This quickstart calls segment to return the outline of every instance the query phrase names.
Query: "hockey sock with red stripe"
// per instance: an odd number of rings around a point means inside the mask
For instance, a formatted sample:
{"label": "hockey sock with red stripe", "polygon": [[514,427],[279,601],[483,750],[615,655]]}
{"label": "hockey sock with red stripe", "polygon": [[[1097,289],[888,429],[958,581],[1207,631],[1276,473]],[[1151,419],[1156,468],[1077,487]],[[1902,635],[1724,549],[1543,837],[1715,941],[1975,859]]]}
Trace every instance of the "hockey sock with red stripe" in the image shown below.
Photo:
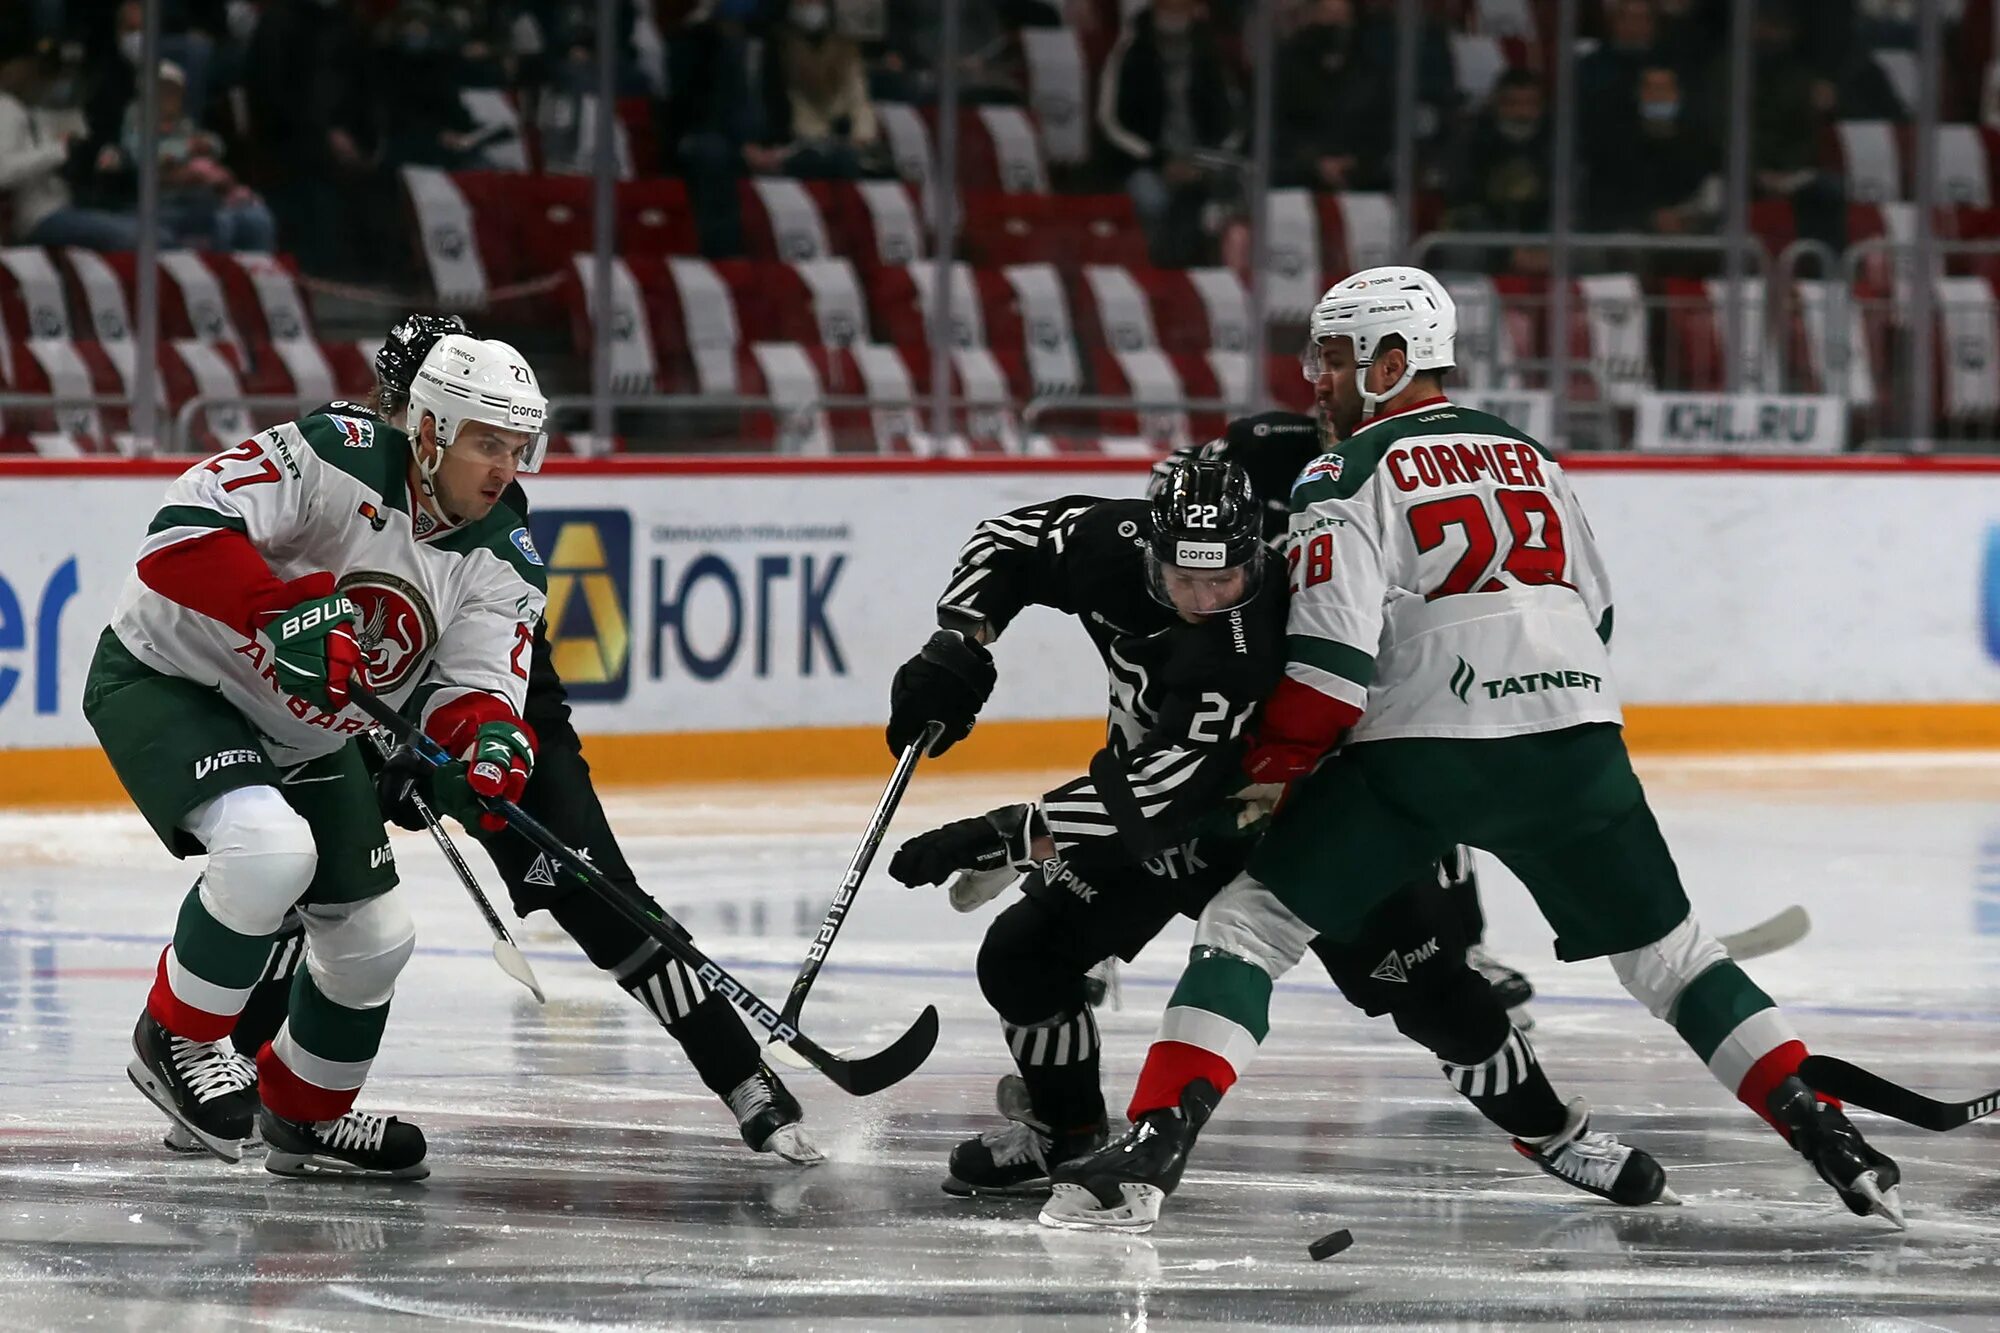
{"label": "hockey sock with red stripe", "polygon": [[1268,1015],[1272,981],[1266,972],[1243,959],[1217,949],[1197,946],[1172,996],[1157,1038],[1149,1051],[1127,1114],[1132,1121],[1149,1111],[1178,1107],[1183,1089],[1197,1079],[1207,1079],[1219,1095],[1227,1093],[1268,1032]]}
{"label": "hockey sock with red stripe", "polygon": [[[1809,1051],[1775,1004],[1732,960],[1709,967],[1680,993],[1669,1018],[1675,1029],[1723,1085],[1782,1135],[1789,1137],[1764,1104],[1772,1089],[1796,1071]],[[1820,1098],[1837,1106],[1833,1098]]]}
{"label": "hockey sock with red stripe", "polygon": [[147,1003],[148,1012],[172,1034],[198,1041],[217,1041],[230,1034],[271,954],[271,936],[244,935],[219,922],[203,903],[199,881],[183,900],[172,944],[162,953]]}

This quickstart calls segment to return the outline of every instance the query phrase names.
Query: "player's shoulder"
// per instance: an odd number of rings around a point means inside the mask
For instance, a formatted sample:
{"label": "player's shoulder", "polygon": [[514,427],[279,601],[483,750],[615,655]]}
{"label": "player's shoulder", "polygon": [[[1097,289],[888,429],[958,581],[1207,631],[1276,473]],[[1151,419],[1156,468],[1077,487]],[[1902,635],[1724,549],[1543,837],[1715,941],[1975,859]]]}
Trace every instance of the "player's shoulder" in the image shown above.
{"label": "player's shoulder", "polygon": [[406,493],[405,471],[411,449],[405,432],[357,402],[334,401],[288,424],[305,446],[320,461],[394,501]]}
{"label": "player's shoulder", "polygon": [[1108,499],[1078,496],[1057,503],[1054,539],[1073,564],[1121,567],[1128,557],[1136,560],[1143,549],[1149,532],[1151,505],[1147,500],[1127,498]]}
{"label": "player's shoulder", "polygon": [[439,539],[434,543],[440,548],[469,556],[482,551],[490,553],[538,591],[547,591],[547,573],[544,560],[533,542],[525,516],[506,503],[504,497],[485,517]]}

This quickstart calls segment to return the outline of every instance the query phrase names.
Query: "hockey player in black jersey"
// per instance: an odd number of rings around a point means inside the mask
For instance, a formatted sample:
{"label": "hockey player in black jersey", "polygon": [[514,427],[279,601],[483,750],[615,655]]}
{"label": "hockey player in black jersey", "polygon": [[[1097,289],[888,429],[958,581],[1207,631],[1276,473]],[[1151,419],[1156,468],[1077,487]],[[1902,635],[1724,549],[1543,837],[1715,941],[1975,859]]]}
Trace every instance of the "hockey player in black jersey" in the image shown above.
{"label": "hockey player in black jersey", "polygon": [[[983,522],[962,550],[938,609],[940,628],[893,679],[889,747],[899,752],[935,720],[944,728],[933,754],[966,737],[998,674],[988,649],[1026,605],[1041,604],[1078,617],[1110,673],[1108,740],[1082,775],[1039,798],[946,825],[905,842],[889,871],[907,885],[941,883],[957,873],[1022,872],[1021,896],[995,918],[980,948],[977,971],[1019,1071],[1001,1082],[1000,1109],[1009,1122],[955,1147],[945,1188],[950,1194],[1046,1194],[1052,1166],[1101,1147],[1109,1132],[1099,1076],[1099,1035],[1085,995],[1085,972],[1110,954],[1130,960],[1177,914],[1193,915],[1244,867],[1262,810],[1241,771],[1243,741],[1262,702],[1284,672],[1287,592],[1282,572],[1267,578],[1260,502],[1242,469],[1224,460],[1186,459],[1175,464],[1152,501],[1068,496]],[[1562,1103],[1488,985],[1465,964],[1465,943],[1434,876],[1385,902],[1356,942],[1314,946],[1346,998],[1371,1015],[1391,1014],[1400,1030],[1433,1050],[1455,1087],[1544,1169],[1578,1187],[1625,1204],[1649,1203],[1665,1194],[1664,1174],[1648,1154],[1591,1131],[1584,1102]]]}
{"label": "hockey player in black jersey", "polygon": [[[761,1049],[728,1002],[595,895],[552,871],[545,857],[512,831],[473,830],[507,885],[517,915],[546,909],[591,959],[679,1041],[700,1078],[728,1106],[748,1147],[804,1165],[824,1159],[803,1129],[801,1105],[762,1059]],[[555,669],[545,625],[537,626],[523,716],[540,742],[537,767],[520,800],[520,806],[614,880],[636,892],[642,892],[607,822],[572,722],[563,683]],[[333,404],[328,410],[373,415],[395,423],[408,408],[409,388],[419,365],[438,338],[465,328],[456,318],[418,314],[396,324],[375,359],[378,388],[366,404]],[[240,1052],[255,1052],[284,1019],[291,978],[302,957],[301,936],[295,917],[281,936],[231,1038]],[[431,769],[405,752],[391,759],[376,779],[385,814],[407,830],[426,827],[405,796],[413,783],[430,781]],[[511,484],[502,500],[525,518],[530,505],[518,484]],[[202,1152],[177,1127],[167,1138],[168,1147]]]}

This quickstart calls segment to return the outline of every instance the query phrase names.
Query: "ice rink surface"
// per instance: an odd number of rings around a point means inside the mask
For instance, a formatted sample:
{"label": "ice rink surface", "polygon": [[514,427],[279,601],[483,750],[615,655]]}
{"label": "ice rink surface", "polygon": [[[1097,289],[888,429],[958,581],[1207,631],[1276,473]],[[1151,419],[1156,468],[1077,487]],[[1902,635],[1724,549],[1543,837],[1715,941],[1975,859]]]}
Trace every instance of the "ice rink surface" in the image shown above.
{"label": "ice rink surface", "polygon": [[[1038,1228],[1030,1203],[955,1201],[937,1189],[951,1144],[994,1123],[993,1083],[1010,1065],[970,971],[987,915],[955,916],[942,897],[872,875],[805,1012],[807,1030],[834,1047],[882,1045],[930,1002],[943,1011],[943,1039],[923,1070],[883,1095],[855,1101],[810,1072],[786,1073],[833,1161],[808,1171],[744,1151],[730,1118],[651,1019],[593,970],[544,915],[518,932],[550,994],[543,1008],[493,966],[481,924],[427,839],[398,835],[397,856],[422,935],[362,1106],[415,1118],[429,1134],[434,1175],[422,1184],[311,1184],[161,1150],[162,1118],[125,1080],[130,1030],[191,870],[168,858],[129,811],[0,816],[0,1329],[1084,1329],[1587,1326],[1599,1327],[2000,1328],[2000,1130],[1991,1121],[1939,1136],[1858,1114],[1863,1130],[1904,1165],[1908,1232],[1847,1214],[1807,1166],[1721,1090],[1671,1033],[1620,992],[1607,964],[1555,964],[1547,930],[1520,888],[1483,858],[1492,947],[1537,981],[1535,1042],[1559,1091],[1589,1096],[1600,1124],[1655,1153],[1686,1206],[1621,1211],[1540,1176],[1451,1092],[1426,1054],[1345,1007],[1311,961],[1278,990],[1271,1041],[1206,1132],[1194,1166],[1152,1237],[1083,1236]],[[1962,1097],[2000,1085],[2000,755],[1774,762],[1680,761],[1641,766],[1700,915],[1721,934],[1800,902],[1816,922],[1808,941],[1747,968],[1789,1010],[1808,1042],[1939,1095]],[[610,804],[639,876],[720,960],[781,1001],[879,786],[854,783],[618,794]],[[1111,1105],[1121,1109],[1189,939],[1183,922],[1124,974],[1121,1010],[1101,1010]],[[1036,779],[928,779],[921,770],[887,845],[928,825],[1041,790]],[[1306,1244],[1338,1226],[1355,1233],[1347,1253],[1313,1264]]]}

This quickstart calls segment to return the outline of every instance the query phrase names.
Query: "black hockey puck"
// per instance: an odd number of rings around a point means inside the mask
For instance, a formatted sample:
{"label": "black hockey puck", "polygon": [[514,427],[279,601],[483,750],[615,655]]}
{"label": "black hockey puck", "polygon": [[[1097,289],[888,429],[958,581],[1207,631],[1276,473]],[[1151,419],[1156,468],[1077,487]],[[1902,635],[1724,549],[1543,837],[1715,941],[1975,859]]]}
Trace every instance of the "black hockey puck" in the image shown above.
{"label": "black hockey puck", "polygon": [[1309,1247],[1309,1257],[1316,1261],[1331,1257],[1349,1248],[1353,1243],[1353,1237],[1349,1229],[1339,1229],[1312,1243]]}

